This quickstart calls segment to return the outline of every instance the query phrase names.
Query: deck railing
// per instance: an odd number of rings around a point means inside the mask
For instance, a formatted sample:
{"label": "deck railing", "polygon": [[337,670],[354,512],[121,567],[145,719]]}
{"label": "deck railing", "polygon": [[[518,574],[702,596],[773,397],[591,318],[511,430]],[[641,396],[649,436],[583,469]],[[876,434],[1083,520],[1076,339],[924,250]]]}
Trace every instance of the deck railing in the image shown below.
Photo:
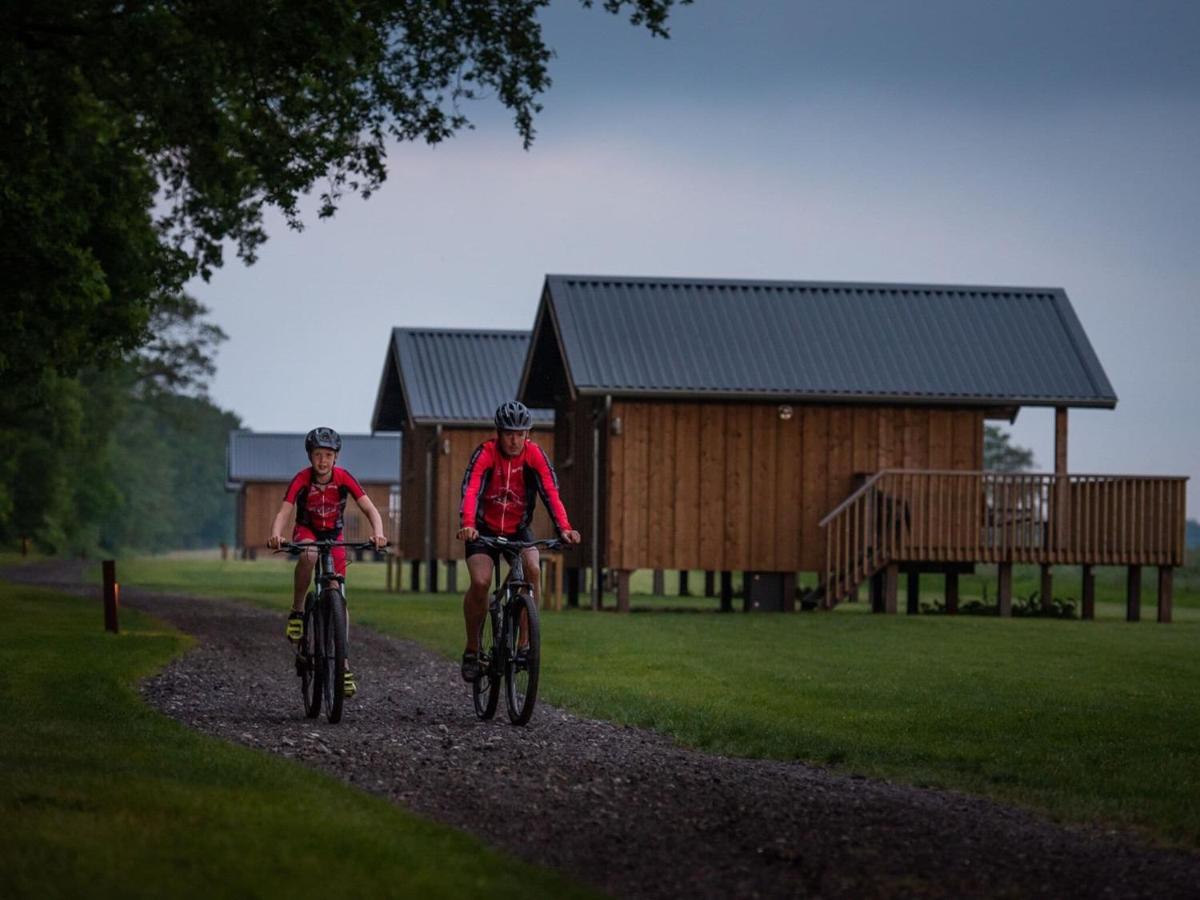
{"label": "deck railing", "polygon": [[820,522],[826,534],[826,603],[835,604],[885,565],[895,562],[958,563],[1016,563],[1177,566],[1184,563],[1186,477],[1176,477],[940,471],[885,470],[874,475]]}

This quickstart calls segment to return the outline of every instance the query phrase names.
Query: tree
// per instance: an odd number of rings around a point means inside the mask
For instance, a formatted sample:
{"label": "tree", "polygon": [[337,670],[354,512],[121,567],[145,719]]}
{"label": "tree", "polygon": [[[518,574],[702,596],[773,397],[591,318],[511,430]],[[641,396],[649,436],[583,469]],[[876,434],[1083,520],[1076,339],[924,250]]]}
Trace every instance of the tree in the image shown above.
{"label": "tree", "polygon": [[[440,142],[470,125],[462,104],[490,94],[512,112],[516,130],[527,147],[532,143],[539,96],[550,87],[548,49],[536,15],[550,0],[296,0],[282,4],[237,0],[129,0],[9,0],[0,11],[0,247],[8,325],[0,342],[0,382],[37,378],[52,369],[69,375],[85,365],[107,365],[147,341],[156,303],[175,295],[192,275],[211,276],[229,243],[249,263],[264,240],[263,210],[277,208],[293,228],[301,228],[300,201],[320,185],[320,216],[332,216],[346,191],[368,197],[385,181],[388,140]],[[663,38],[675,0],[603,0],[600,6]]]}
{"label": "tree", "polygon": [[985,425],[984,434],[984,469],[1010,472],[1027,471],[1034,467],[1034,455],[1032,450],[1011,444],[1011,435],[994,425]]}

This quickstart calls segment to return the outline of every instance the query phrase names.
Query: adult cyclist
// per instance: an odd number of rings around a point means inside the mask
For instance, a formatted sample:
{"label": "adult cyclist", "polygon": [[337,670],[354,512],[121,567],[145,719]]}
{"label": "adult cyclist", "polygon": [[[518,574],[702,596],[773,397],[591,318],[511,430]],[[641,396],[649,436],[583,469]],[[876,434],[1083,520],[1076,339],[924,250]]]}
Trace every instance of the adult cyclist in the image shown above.
{"label": "adult cyclist", "polygon": [[[495,412],[496,437],[481,443],[470,459],[463,479],[458,538],[466,542],[466,560],[471,580],[463,601],[467,645],[462,657],[461,676],[467,682],[477,681],[482,674],[478,654],[479,631],[487,612],[488,595],[499,553],[478,542],[481,535],[526,541],[534,539],[529,527],[538,495],[550,513],[561,539],[570,544],[580,543],[580,534],[572,528],[560,497],[555,472],[546,452],[528,436],[534,420],[527,406],[512,399],[502,404]],[[540,598],[539,554],[535,547],[523,551],[524,570],[536,597]]]}

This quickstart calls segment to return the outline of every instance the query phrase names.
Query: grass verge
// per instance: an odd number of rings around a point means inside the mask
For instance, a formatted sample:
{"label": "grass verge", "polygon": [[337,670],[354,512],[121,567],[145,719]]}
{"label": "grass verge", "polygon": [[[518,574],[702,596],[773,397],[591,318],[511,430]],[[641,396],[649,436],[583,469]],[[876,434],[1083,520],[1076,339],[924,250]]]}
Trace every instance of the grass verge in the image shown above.
{"label": "grass verge", "polygon": [[[1160,840],[1200,848],[1200,611],[1184,605],[1171,626],[1123,623],[1123,605],[1098,590],[1097,622],[970,617],[862,615],[864,603],[828,614],[796,615],[637,614],[622,616],[576,611],[544,614],[543,698],[587,715],[662,730],[688,745],[721,753],[803,760],[909,783],[959,789],[1035,808],[1065,821],[1110,823],[1137,828]],[[357,566],[350,571],[353,620],[382,631],[417,639],[456,659],[462,645],[461,610],[457,597],[382,593],[382,566]],[[130,582],[238,596],[281,608],[287,601],[287,568],[276,563],[187,564],[140,560],[127,567]]]}
{"label": "grass verge", "polygon": [[458,831],[423,821],[396,807],[294,763],[199,735],[147,708],[131,686],[185,648],[186,638],[131,610],[122,609],[120,636],[104,634],[96,604],[37,589],[4,585],[0,609],[0,703],[6,712],[0,722],[0,864],[6,897],[270,897],[305,895],[428,897],[494,896],[590,896],[557,876],[505,858]]}

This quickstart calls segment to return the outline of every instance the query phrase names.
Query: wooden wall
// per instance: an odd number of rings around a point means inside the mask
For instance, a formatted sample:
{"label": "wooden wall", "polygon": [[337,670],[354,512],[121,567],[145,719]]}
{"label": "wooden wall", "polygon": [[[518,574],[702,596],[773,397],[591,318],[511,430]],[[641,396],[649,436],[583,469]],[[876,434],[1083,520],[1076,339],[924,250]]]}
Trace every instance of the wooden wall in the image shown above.
{"label": "wooden wall", "polygon": [[[618,569],[671,569],[817,571],[826,563],[819,520],[854,490],[861,477],[885,468],[976,470],[982,468],[984,410],[973,409],[795,405],[790,419],[781,419],[778,404],[614,401],[610,418],[605,505],[608,526],[603,565]],[[620,434],[612,434],[618,418]]]}
{"label": "wooden wall", "polygon": [[[265,550],[271,527],[287,488],[287,483],[252,482],[244,485],[238,501],[239,520],[237,530],[239,547]],[[365,540],[369,535],[369,524],[352,498],[347,501],[345,516],[345,536],[347,540]],[[379,511],[386,527],[391,486],[386,484],[363,484],[364,489]],[[285,536],[290,537],[294,523],[294,514],[289,519],[284,532]]]}
{"label": "wooden wall", "polygon": [[[434,442],[433,467],[434,508],[433,513],[434,559],[447,560],[462,558],[464,544],[457,539],[462,480],[468,463],[478,445],[496,435],[492,428],[443,428],[439,438],[432,427],[420,427],[407,432],[403,443],[400,556],[407,559],[425,559],[425,500],[427,449],[430,442]],[[532,526],[535,535],[539,537],[553,536],[554,532],[548,515],[539,499]],[[536,430],[530,436],[554,460],[554,433],[549,430]]]}

